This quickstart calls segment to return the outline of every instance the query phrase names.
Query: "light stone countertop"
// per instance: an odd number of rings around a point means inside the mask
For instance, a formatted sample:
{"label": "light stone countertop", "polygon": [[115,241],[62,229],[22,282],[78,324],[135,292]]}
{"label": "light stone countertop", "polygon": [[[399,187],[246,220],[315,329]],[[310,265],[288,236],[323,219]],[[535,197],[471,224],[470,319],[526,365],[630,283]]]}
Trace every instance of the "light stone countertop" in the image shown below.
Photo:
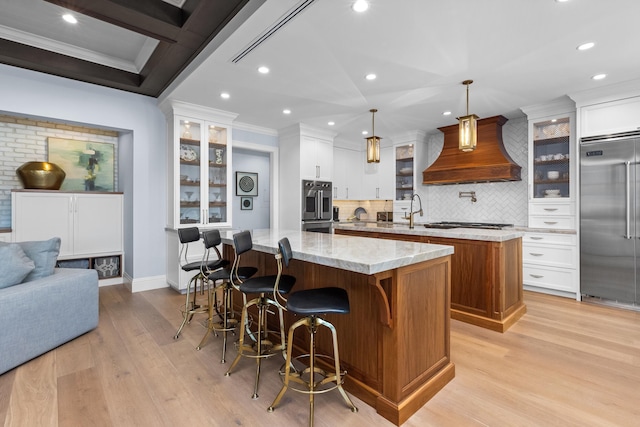
{"label": "light stone countertop", "polygon": [[390,223],[384,223],[354,222],[350,223],[344,222],[334,222],[334,229],[397,234],[404,234],[469,240],[492,241],[501,242],[523,237],[525,231],[512,228],[508,228],[501,230],[466,228],[438,229],[426,228],[421,224],[416,224],[414,229],[409,229],[408,225],[404,224]]}
{"label": "light stone countertop", "polygon": [[[451,246],[380,239],[308,232],[293,230],[258,229],[251,231],[254,250],[273,254],[277,253],[278,241],[285,236],[289,239],[293,253],[293,258],[313,263],[369,275],[453,254],[455,248]],[[233,236],[239,230],[220,230],[223,243],[233,245]]]}

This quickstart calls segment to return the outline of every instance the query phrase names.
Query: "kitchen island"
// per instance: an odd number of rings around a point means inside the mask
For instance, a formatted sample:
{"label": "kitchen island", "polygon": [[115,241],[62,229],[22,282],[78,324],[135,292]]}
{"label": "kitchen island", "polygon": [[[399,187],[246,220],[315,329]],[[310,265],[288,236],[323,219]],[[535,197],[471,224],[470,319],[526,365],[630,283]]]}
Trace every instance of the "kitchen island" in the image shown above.
{"label": "kitchen island", "polygon": [[464,228],[439,229],[427,228],[418,224],[412,230],[406,224],[383,223],[341,222],[333,225],[337,234],[450,245],[455,248],[451,263],[451,318],[503,333],[527,312],[523,299],[522,250],[522,241],[523,231],[512,229],[495,230]]}
{"label": "kitchen island", "polygon": [[[334,324],[338,332],[341,366],[348,371],[344,385],[347,390],[377,410],[379,414],[399,426],[455,377],[455,369],[450,357],[450,264],[453,248],[449,246],[285,230],[252,230],[253,251],[241,257],[241,265],[253,265],[259,268],[259,274],[275,274],[277,270],[274,256],[279,238],[286,237],[290,240],[294,258],[285,272],[298,278],[293,291],[317,287],[336,286],[348,290],[351,311],[346,315],[326,315],[327,320]],[[225,258],[233,260],[232,237],[237,231],[221,229]],[[317,347],[319,353],[332,354],[330,336],[326,331],[319,331]],[[305,352],[307,337],[300,333],[295,339],[294,346],[297,351]],[[288,329],[294,317],[288,313],[285,320]]]}

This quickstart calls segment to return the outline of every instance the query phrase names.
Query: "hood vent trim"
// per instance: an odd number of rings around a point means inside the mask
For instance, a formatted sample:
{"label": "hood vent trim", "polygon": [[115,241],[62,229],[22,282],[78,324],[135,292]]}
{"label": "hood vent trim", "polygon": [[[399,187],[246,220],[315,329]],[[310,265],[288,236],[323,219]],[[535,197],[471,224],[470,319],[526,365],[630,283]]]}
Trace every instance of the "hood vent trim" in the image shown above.
{"label": "hood vent trim", "polygon": [[440,128],[438,129],[444,133],[444,143],[442,151],[437,159],[428,168],[423,171],[423,184],[430,185],[515,181],[521,181],[521,167],[511,159],[504,146],[502,136],[502,126],[509,120],[502,116],[496,116],[478,120],[478,139],[477,148],[471,152],[461,152],[458,147],[458,124]]}

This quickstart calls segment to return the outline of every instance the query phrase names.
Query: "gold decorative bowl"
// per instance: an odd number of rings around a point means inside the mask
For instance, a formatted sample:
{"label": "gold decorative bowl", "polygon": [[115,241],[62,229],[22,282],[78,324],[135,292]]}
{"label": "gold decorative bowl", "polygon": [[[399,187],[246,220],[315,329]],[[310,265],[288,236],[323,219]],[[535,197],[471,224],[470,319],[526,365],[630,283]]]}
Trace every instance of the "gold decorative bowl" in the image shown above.
{"label": "gold decorative bowl", "polygon": [[32,161],[24,164],[19,167],[16,172],[22,182],[25,189],[59,190],[60,187],[65,178],[66,174],[60,167],[53,163]]}

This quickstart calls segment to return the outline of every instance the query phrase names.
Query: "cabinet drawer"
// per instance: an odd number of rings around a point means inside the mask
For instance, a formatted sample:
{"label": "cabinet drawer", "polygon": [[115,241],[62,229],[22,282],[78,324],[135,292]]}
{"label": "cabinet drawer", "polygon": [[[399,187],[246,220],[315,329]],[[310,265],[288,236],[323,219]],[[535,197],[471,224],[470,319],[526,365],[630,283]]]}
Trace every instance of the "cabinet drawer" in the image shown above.
{"label": "cabinet drawer", "polygon": [[524,284],[538,287],[552,289],[560,291],[576,292],[577,288],[577,277],[576,270],[570,269],[564,269],[549,267],[531,266],[533,265],[523,264],[523,280]]}
{"label": "cabinet drawer", "polygon": [[529,219],[529,227],[534,228],[564,229],[575,229],[575,217],[547,216],[537,216],[531,215]]}
{"label": "cabinet drawer", "polygon": [[559,215],[566,216],[574,214],[571,203],[529,203],[529,215],[547,215],[552,216]]}
{"label": "cabinet drawer", "polygon": [[523,255],[523,262],[526,263],[569,268],[576,268],[576,246],[552,245],[539,245],[528,243],[523,243],[522,249]]}
{"label": "cabinet drawer", "polygon": [[551,232],[549,233],[544,233],[526,232],[523,238],[523,246],[528,243],[547,244],[576,245],[576,234],[564,234]]}

